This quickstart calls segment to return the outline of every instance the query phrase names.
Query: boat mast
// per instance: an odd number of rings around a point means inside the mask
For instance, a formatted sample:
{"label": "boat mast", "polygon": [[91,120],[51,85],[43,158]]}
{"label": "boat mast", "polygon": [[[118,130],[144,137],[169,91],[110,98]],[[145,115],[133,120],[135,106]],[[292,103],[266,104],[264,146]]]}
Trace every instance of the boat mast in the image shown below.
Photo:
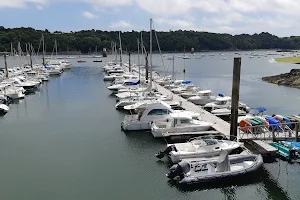
{"label": "boat mast", "polygon": [[184,48],[184,59],[183,57],[184,63],[184,68],[183,72],[184,76],[184,82],[186,78],[185,70],[186,72],[185,68],[186,70],[186,65],[185,61],[186,57],[185,50],[185,45]]}
{"label": "boat mast", "polygon": [[56,58],[57,60],[57,40],[55,38],[55,46]]}
{"label": "boat mast", "polygon": [[43,66],[45,66],[45,47],[44,36],[42,33],[42,37],[43,51],[43,58],[42,56],[43,62],[42,60],[43,64],[42,62]]}
{"label": "boat mast", "polygon": [[173,63],[172,70],[172,79],[174,83],[175,80],[175,76],[174,72],[175,64],[175,57],[173,54],[173,60],[172,58]]}
{"label": "boat mast", "polygon": [[119,36],[120,50],[120,66],[122,66],[122,45],[121,42],[122,44],[121,39],[121,35],[119,30]]}
{"label": "boat mast", "polygon": [[[145,58],[144,57],[144,48],[143,39],[143,35],[141,31],[141,50],[142,58]],[[143,60],[144,59],[142,59],[142,60]]]}
{"label": "boat mast", "polygon": [[33,65],[32,54],[32,50],[33,49],[29,48],[30,62],[31,70],[33,70]]}
{"label": "boat mast", "polygon": [[7,60],[7,56],[5,52],[4,57],[4,62],[5,66],[6,78],[8,78],[8,71]]}
{"label": "boat mast", "polygon": [[152,90],[152,18],[150,18],[150,90]]}
{"label": "boat mast", "polygon": [[13,56],[14,55],[13,50],[13,44],[11,42],[11,56]]}
{"label": "boat mast", "polygon": [[137,39],[138,53],[138,61],[139,75],[139,81],[140,79],[140,44],[139,39]]}
{"label": "boat mast", "polygon": [[116,41],[114,44],[115,48],[116,58],[116,63],[118,59],[117,57],[118,57],[117,45]]}

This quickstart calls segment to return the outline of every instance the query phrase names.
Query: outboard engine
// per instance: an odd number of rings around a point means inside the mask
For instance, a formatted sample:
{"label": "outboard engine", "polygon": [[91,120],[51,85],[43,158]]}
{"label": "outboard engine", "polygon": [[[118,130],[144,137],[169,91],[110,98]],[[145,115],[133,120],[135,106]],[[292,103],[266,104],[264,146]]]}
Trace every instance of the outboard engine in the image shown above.
{"label": "outboard engine", "polygon": [[174,165],[169,169],[169,173],[166,175],[169,179],[173,179],[178,176],[182,179],[184,176],[184,174],[188,173],[190,171],[190,167],[189,163],[185,162],[186,161],[182,161],[179,163]]}
{"label": "outboard engine", "polygon": [[295,160],[293,159],[297,159],[296,150],[297,149],[293,148],[289,150],[289,155],[290,159]]}
{"label": "outboard engine", "polygon": [[155,155],[157,158],[161,159],[166,155],[167,155],[172,151],[176,151],[177,152],[178,151],[175,146],[176,145],[170,145],[172,146],[168,146],[165,151],[161,151]]}

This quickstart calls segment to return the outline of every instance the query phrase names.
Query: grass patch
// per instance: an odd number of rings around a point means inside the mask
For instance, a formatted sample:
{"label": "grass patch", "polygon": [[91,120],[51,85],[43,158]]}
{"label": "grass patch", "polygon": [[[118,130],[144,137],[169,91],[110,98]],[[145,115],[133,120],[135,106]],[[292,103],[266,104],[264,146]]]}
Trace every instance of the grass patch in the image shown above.
{"label": "grass patch", "polygon": [[300,63],[300,57],[283,57],[281,58],[275,58],[276,63],[277,62],[284,63],[294,63],[295,64]]}

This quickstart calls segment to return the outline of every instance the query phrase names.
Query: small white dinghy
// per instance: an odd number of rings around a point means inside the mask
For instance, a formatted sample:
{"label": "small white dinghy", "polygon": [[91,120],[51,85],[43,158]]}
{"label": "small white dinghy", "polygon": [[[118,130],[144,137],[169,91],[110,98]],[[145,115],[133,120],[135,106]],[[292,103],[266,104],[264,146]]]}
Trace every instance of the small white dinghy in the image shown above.
{"label": "small white dinghy", "polygon": [[218,159],[207,160],[203,161],[188,162],[184,161],[184,160],[177,164],[172,166],[167,176],[168,178],[173,179],[179,176],[180,178],[179,185],[189,185],[193,184],[211,182],[227,178],[231,178],[237,176],[241,176],[258,170],[263,164],[263,159],[261,155],[256,155],[252,154],[248,155],[238,155],[230,157],[227,151],[222,151]]}
{"label": "small white dinghy", "polygon": [[183,143],[168,144],[166,150],[157,154],[156,153],[156,157],[162,159],[165,155],[169,155],[173,163],[177,163],[186,158],[195,158],[206,157],[219,156],[222,150],[226,150],[229,153],[236,149],[243,146],[243,144],[239,142],[236,142],[228,140],[220,140],[209,138],[198,137],[194,138],[192,138],[189,142]]}

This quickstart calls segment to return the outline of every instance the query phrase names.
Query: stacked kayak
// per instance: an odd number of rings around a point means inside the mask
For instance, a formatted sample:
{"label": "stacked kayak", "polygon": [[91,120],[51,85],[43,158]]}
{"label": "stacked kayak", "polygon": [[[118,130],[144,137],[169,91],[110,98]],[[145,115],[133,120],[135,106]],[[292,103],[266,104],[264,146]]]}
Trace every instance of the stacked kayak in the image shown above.
{"label": "stacked kayak", "polygon": [[260,133],[262,132],[264,128],[269,128],[269,124],[268,121],[261,117],[257,116],[252,116],[254,117],[249,117],[244,119],[240,121],[240,124],[239,124],[242,131],[248,133]]}
{"label": "stacked kayak", "polygon": [[277,120],[282,124],[286,123],[289,128],[292,128],[290,122],[291,124],[291,120],[287,117],[280,115],[273,115],[273,118]]}
{"label": "stacked kayak", "polygon": [[265,117],[266,120],[269,124],[269,129],[270,131],[274,130],[275,131],[279,131],[281,130],[280,123],[278,120],[272,117],[268,116]]}

